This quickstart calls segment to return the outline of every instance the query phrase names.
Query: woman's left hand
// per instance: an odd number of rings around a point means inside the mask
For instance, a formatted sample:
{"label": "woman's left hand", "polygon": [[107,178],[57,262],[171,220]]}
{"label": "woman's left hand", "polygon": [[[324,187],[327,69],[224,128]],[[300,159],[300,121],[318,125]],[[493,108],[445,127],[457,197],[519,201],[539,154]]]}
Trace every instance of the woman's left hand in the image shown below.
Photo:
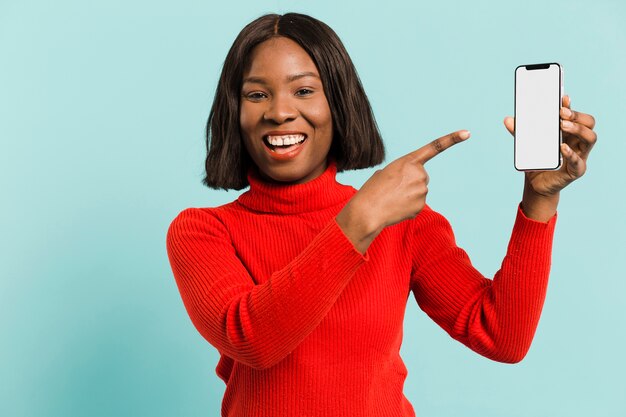
{"label": "woman's left hand", "polygon": [[[589,154],[597,140],[597,136],[593,129],[596,121],[592,115],[575,111],[570,108],[571,102],[569,96],[564,96],[560,112],[562,136],[561,152],[563,156],[563,163],[559,170],[551,171],[526,171],[526,186],[533,192],[541,196],[548,197],[557,196],[560,191],[573,181],[581,177],[585,173],[587,166],[586,162]],[[510,133],[514,135],[514,118],[507,116],[504,120],[505,126]]]}

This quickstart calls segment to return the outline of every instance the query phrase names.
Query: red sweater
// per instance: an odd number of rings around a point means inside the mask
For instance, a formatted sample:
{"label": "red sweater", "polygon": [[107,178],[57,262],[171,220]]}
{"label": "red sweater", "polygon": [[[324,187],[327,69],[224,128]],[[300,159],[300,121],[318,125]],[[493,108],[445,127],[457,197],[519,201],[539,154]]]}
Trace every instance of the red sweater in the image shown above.
{"label": "red sweater", "polygon": [[519,208],[503,265],[491,281],[474,268],[465,252],[457,246],[448,220],[427,206],[414,218],[383,229],[363,255],[356,250],[334,220],[356,189],[336,182],[336,164],[331,160],[327,170],[320,177],[300,185],[278,186],[262,182],[254,168],[249,171],[250,188],[235,201],[215,208],[190,208],[182,211],[171,223],[167,236],[168,256],[184,305],[196,329],[222,355],[215,372],[227,384],[220,413],[230,417],[375,416],[406,417],[416,415],[402,391],[408,371],[400,356],[405,308],[411,290],[420,308],[454,338],[480,354],[497,361],[514,363],[521,360],[529,349],[540,315],[547,287],[556,214],[547,224],[526,218]]}

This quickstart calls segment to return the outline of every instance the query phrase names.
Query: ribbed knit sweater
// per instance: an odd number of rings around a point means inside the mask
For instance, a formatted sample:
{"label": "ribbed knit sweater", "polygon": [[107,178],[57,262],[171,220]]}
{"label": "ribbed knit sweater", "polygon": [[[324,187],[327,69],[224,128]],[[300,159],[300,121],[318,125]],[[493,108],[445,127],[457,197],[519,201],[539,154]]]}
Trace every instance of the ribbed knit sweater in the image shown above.
{"label": "ribbed knit sweater", "polygon": [[466,252],[457,246],[449,221],[426,205],[416,217],[385,228],[373,241],[363,256],[358,252],[334,219],[357,190],[336,181],[336,165],[332,158],[323,175],[303,184],[282,186],[263,182],[254,167],[247,172],[250,188],[235,201],[215,208],[186,208],[172,221],[167,234],[167,252],[181,298],[195,328],[222,355],[215,372],[227,384],[221,407],[222,417],[405,417],[416,416],[402,389],[408,372],[399,353],[402,340],[405,308],[411,290],[420,308],[452,337],[478,353],[496,361],[512,363],[520,361],[528,351],[539,320],[547,287],[556,215],[544,224],[525,217],[519,206],[505,258],[493,279],[486,278],[472,266]]}

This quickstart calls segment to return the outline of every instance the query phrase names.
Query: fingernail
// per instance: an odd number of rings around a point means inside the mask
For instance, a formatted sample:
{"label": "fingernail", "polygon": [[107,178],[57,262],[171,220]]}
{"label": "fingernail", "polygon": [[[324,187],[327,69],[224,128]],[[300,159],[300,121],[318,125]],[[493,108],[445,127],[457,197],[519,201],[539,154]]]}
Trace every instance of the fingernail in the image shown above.
{"label": "fingernail", "polygon": [[461,132],[460,132],[459,136],[461,139],[465,139],[469,138],[470,134],[470,132],[466,130]]}
{"label": "fingernail", "polygon": [[570,110],[570,109],[566,108],[568,107],[563,107],[563,112],[565,116],[569,118],[569,116],[570,118],[572,114]]}
{"label": "fingernail", "polygon": [[573,125],[573,123],[569,121],[565,120],[562,120],[562,124],[564,128],[571,128]]}

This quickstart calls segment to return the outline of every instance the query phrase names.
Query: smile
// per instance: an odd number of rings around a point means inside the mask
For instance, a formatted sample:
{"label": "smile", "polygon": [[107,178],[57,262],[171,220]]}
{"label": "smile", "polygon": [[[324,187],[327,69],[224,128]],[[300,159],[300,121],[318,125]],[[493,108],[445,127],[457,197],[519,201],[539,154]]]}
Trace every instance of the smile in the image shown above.
{"label": "smile", "polygon": [[291,160],[301,153],[302,149],[306,147],[307,139],[307,135],[300,133],[295,134],[279,135],[267,135],[262,138],[269,157],[275,161],[282,162]]}
{"label": "smile", "polygon": [[267,147],[271,150],[275,152],[278,150],[279,153],[284,153],[284,151],[288,151],[292,148],[296,147],[302,144],[307,138],[307,136],[303,134],[292,134],[288,135],[268,135],[263,137],[263,141]]}

